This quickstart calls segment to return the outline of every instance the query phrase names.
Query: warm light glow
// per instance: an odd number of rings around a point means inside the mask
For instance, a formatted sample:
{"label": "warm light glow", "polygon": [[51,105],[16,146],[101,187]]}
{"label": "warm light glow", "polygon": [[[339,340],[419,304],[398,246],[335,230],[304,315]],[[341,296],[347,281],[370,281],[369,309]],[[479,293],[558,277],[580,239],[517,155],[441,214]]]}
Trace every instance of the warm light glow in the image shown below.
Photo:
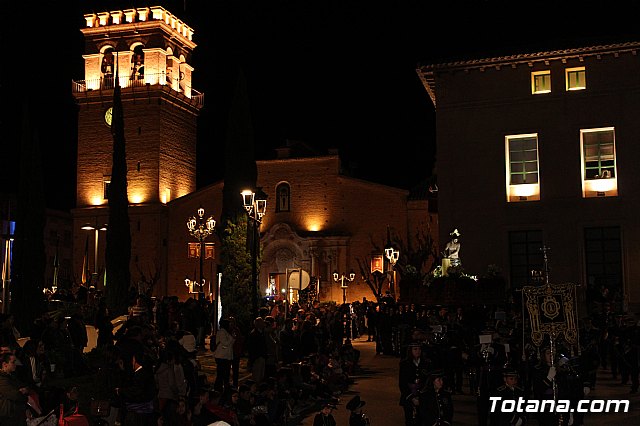
{"label": "warm light glow", "polygon": [[308,231],[316,232],[320,230],[321,229],[319,224],[315,223],[308,225]]}
{"label": "warm light glow", "polygon": [[164,204],[168,203],[171,199],[171,189],[169,188],[165,188],[164,192],[162,194],[161,199],[162,197],[161,202]]}
{"label": "warm light glow", "polygon": [[614,177],[609,179],[596,179],[588,180],[584,181],[585,191],[603,192],[608,192],[617,189],[617,181]]}
{"label": "warm light glow", "polygon": [[93,196],[91,199],[91,204],[97,206],[104,204],[107,201],[105,200],[104,200],[102,196]]}
{"label": "warm light glow", "polygon": [[143,202],[144,200],[142,194],[133,194],[129,197],[130,203],[135,204],[139,204]]}
{"label": "warm light glow", "polygon": [[511,185],[511,190],[512,194],[519,197],[522,196],[528,197],[533,195],[539,192],[539,184],[522,184],[520,185]]}
{"label": "warm light glow", "polygon": [[254,192],[248,189],[244,189],[246,190],[242,190],[241,194],[243,199],[243,205],[246,210],[250,212],[252,211],[254,202],[255,194]]}
{"label": "warm light glow", "polygon": [[322,212],[314,211],[312,212],[306,212],[303,218],[303,228],[304,228],[310,231],[317,232],[322,231],[326,226],[326,221],[329,217],[326,211]]}

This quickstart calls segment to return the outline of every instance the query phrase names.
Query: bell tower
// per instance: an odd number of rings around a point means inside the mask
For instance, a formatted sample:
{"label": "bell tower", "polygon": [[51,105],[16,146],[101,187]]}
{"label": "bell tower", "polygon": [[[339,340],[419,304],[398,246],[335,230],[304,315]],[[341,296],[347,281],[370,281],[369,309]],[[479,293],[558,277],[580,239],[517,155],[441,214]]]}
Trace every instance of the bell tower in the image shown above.
{"label": "bell tower", "polygon": [[[72,91],[78,106],[78,138],[76,207],[74,211],[74,247],[75,271],[80,277],[86,234],[80,228],[92,226],[100,230],[108,219],[108,194],[112,162],[113,140],[110,127],[114,84],[121,86],[126,146],[128,196],[132,238],[131,281],[147,280],[166,262],[167,202],[195,191],[196,175],[196,140],[197,118],[205,97],[192,87],[193,68],[189,62],[196,45],[193,41],[193,29],[162,7],[157,6],[84,14],[85,27],[81,29],[85,42],[84,66],[85,80],[73,82]],[[94,245],[88,264],[94,280],[104,272],[105,239],[97,236],[90,245]],[[161,271],[156,289],[166,285],[165,271]]]}

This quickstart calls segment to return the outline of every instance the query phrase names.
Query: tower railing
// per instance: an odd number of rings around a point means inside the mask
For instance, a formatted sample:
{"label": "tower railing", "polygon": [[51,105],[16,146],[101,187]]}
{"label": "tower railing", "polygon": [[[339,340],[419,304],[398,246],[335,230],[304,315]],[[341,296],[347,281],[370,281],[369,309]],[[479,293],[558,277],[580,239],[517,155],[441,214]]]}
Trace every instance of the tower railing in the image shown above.
{"label": "tower railing", "polygon": [[[190,86],[181,84],[181,80],[177,78],[173,78],[165,73],[158,73],[141,75],[121,76],[118,78],[121,88],[143,87],[147,85],[166,85],[178,92],[182,93],[199,107],[202,107],[204,103],[204,94],[194,89]],[[96,79],[78,80],[79,81],[72,80],[72,93],[82,93],[97,90],[113,90],[115,77],[107,75]]]}

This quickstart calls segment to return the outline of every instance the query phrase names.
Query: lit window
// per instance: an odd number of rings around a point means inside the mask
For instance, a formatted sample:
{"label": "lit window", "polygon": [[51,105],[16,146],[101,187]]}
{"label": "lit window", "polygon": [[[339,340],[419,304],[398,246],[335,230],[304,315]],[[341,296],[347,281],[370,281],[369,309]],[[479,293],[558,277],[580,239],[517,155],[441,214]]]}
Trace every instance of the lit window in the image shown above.
{"label": "lit window", "polygon": [[551,73],[549,69],[544,71],[531,72],[532,94],[551,93]]}
{"label": "lit window", "polygon": [[592,197],[617,196],[617,177],[615,155],[615,136],[613,128],[600,128],[598,129],[591,129],[581,130],[582,183],[583,197]]}
{"label": "lit window", "polygon": [[566,90],[569,91],[578,90],[582,90],[586,89],[585,67],[579,67],[575,68],[569,68],[565,70],[566,78]]}
{"label": "lit window", "polygon": [[506,136],[505,140],[506,190],[508,202],[527,201],[540,200],[540,192],[538,166],[538,148],[537,144],[538,140],[537,134],[526,134],[524,135],[516,135]]}
{"label": "lit window", "polygon": [[276,189],[277,199],[276,208],[276,212],[286,212],[290,211],[290,187],[288,183],[279,183]]}

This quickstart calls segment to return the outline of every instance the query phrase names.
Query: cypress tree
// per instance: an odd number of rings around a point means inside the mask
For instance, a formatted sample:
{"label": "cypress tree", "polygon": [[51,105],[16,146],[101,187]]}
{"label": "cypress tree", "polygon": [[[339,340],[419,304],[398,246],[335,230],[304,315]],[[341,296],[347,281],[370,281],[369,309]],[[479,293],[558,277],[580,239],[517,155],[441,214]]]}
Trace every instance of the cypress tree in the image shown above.
{"label": "cypress tree", "polygon": [[128,210],[127,181],[126,146],[124,131],[124,116],[117,67],[116,65],[112,118],[113,151],[111,181],[108,194],[109,222],[106,233],[106,272],[107,280],[105,294],[107,304],[114,314],[118,315],[126,313],[128,306],[128,291],[130,280],[131,237]]}

